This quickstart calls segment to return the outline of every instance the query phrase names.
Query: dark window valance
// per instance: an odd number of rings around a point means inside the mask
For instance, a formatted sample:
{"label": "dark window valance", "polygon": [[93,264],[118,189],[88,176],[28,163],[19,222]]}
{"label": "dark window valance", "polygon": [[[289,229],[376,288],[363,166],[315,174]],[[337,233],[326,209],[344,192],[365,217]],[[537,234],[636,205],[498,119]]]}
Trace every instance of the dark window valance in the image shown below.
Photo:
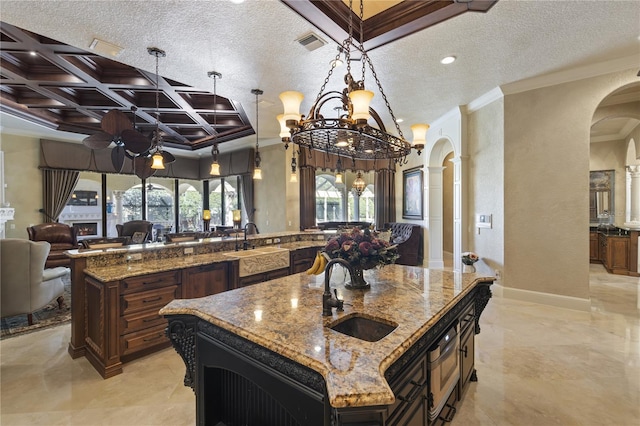
{"label": "dark window valance", "polygon": [[[111,161],[111,149],[92,150],[81,144],[41,139],[40,169],[57,169],[83,171],[91,171],[99,173],[116,173]],[[174,163],[170,164],[163,170],[156,171],[154,177],[163,177],[200,180],[213,178],[209,175],[211,156],[200,158],[190,158],[178,157]],[[219,155],[219,162],[221,166],[221,176],[240,175],[252,173],[254,164],[253,160],[254,154],[253,148]],[[127,157],[121,174],[133,174],[133,162]]]}

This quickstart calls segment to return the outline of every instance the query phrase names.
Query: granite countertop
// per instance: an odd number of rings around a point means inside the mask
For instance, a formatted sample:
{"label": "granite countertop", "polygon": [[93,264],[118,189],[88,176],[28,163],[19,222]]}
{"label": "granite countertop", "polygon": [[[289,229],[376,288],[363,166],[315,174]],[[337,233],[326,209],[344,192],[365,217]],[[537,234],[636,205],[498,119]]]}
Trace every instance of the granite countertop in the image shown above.
{"label": "granite countertop", "polygon": [[[83,258],[101,256],[108,253],[115,254],[120,253],[124,254],[134,252],[155,252],[170,248],[189,246],[216,245],[225,243],[230,244],[235,243],[236,239],[232,237],[215,237],[196,240],[171,243],[163,242],[156,242],[141,244],[135,244],[119,247],[87,249],[82,248],[69,250],[64,253],[71,258]],[[305,241],[286,242],[278,245],[292,250],[323,245],[326,243],[326,236],[322,231],[316,230],[311,231],[285,232],[258,234],[247,235],[247,241],[261,241],[278,238],[290,238],[303,237]],[[313,239],[321,236],[321,240]],[[237,241],[243,241],[242,237]]]}
{"label": "granite countertop", "polygon": [[[338,296],[344,299],[345,305],[343,313],[334,311],[331,317],[322,317],[322,294],[324,290],[324,274],[315,276],[302,273],[198,299],[175,299],[159,312],[164,315],[194,315],[319,372],[325,378],[330,405],[337,408],[355,406],[387,405],[395,402],[395,397],[384,377],[384,372],[456,303],[480,281],[493,281],[495,277],[395,265],[388,265],[381,269],[365,271],[365,278],[371,285],[371,289],[354,291],[345,289],[342,268],[333,268],[332,287],[338,288]],[[393,332],[377,342],[368,342],[344,335],[327,327],[341,318],[356,313],[399,325]]]}
{"label": "granite countertop", "polygon": [[[124,263],[95,267],[88,267],[84,269],[84,273],[100,281],[105,282],[120,280],[131,277],[186,268],[211,264],[219,262],[226,262],[234,260],[233,255],[234,251],[225,251],[202,254],[184,255],[168,259],[134,260]],[[317,247],[324,247],[325,241],[299,241],[274,245],[274,247],[280,247],[291,251],[308,248]],[[124,251],[129,250],[126,248],[115,248],[90,250],[92,255],[98,255],[105,252]],[[194,242],[172,244],[187,247],[194,244]]]}

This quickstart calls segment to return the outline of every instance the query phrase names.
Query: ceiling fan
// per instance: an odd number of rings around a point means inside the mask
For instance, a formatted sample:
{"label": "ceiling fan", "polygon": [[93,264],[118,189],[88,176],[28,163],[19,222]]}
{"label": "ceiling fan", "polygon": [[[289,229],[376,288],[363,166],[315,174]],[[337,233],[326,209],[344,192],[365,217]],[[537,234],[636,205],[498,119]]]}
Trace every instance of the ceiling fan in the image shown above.
{"label": "ceiling fan", "polygon": [[[121,171],[124,164],[125,157],[133,159],[136,157],[148,152],[151,147],[151,140],[137,130],[124,113],[118,110],[111,110],[104,115],[101,121],[101,131],[89,136],[83,140],[83,144],[92,149],[102,149],[107,148],[113,141],[116,145],[111,152],[112,163],[117,172]],[[131,107],[135,117],[136,107]]]}

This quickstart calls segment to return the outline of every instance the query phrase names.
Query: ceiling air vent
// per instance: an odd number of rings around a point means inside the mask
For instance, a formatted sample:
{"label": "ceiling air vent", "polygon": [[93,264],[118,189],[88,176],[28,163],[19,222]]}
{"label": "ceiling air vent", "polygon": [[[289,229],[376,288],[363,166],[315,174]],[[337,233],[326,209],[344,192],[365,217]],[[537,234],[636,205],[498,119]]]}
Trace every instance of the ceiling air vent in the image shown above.
{"label": "ceiling air vent", "polygon": [[316,34],[312,32],[309,33],[304,35],[296,40],[297,41],[308,50],[312,51],[328,43]]}

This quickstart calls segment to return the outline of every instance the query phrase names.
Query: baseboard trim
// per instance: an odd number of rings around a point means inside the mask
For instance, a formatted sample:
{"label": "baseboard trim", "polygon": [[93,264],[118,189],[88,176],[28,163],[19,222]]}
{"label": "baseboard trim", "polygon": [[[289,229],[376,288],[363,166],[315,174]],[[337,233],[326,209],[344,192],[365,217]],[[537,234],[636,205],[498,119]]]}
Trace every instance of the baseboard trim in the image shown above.
{"label": "baseboard trim", "polygon": [[591,307],[591,303],[590,299],[585,299],[568,296],[533,291],[506,287],[494,284],[492,290],[496,296],[547,305],[581,311],[590,311]]}
{"label": "baseboard trim", "polygon": [[428,264],[428,268],[433,269],[443,269],[444,267],[444,261],[442,260],[429,260]]}

